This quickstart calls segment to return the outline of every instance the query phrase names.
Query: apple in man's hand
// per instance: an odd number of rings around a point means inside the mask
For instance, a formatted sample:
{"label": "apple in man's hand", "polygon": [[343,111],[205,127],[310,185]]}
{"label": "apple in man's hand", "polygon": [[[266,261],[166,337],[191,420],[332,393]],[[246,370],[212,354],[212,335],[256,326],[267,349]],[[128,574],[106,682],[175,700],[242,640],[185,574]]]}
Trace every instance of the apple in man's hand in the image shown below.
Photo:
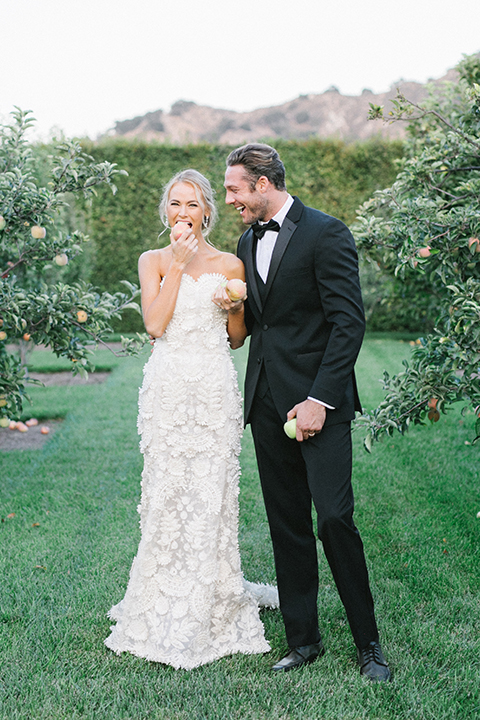
{"label": "apple in man's hand", "polygon": [[295,417],[285,423],[284,426],[284,430],[287,436],[291,439],[296,439],[296,427],[297,421],[296,417]]}

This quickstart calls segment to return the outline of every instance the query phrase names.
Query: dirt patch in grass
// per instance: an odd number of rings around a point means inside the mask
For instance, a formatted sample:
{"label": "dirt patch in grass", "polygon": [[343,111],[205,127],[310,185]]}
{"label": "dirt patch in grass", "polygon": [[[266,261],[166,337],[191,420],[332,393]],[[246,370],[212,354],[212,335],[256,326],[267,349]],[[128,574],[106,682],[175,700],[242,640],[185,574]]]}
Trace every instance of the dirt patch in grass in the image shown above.
{"label": "dirt patch in grass", "polygon": [[45,387],[54,386],[87,385],[103,383],[109,376],[111,372],[98,372],[90,373],[86,379],[78,375],[74,375],[69,371],[63,371],[59,372],[45,373],[29,372],[29,378],[39,380]]}
{"label": "dirt patch in grass", "polygon": [[[40,422],[37,426],[29,427],[28,431],[24,432],[7,428],[0,428],[0,451],[23,450],[33,450],[40,449],[52,436],[58,428],[62,421],[59,419],[48,419]],[[70,371],[62,372],[42,373],[31,372],[28,376],[32,379],[39,380],[45,387],[56,386],[86,385],[99,384],[104,382],[109,376],[111,372],[100,372],[90,373],[86,379],[78,375],[73,376]],[[45,426],[49,427],[49,433],[42,433],[41,428]]]}
{"label": "dirt patch in grass", "polygon": [[[27,432],[21,432],[17,430],[11,430],[8,428],[0,428],[0,451],[25,450],[36,450],[41,448],[52,436],[63,421],[58,419],[45,421],[36,426],[30,427]],[[45,426],[49,428],[49,434],[42,434],[41,428]]]}

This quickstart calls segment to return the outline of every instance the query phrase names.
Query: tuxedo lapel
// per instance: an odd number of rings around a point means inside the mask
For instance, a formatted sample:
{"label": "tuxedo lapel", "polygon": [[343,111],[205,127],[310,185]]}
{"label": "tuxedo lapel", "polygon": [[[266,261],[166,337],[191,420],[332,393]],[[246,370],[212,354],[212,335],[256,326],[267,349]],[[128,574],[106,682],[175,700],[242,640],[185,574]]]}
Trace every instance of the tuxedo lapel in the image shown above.
{"label": "tuxedo lapel", "polygon": [[253,252],[253,244],[254,236],[253,232],[250,228],[247,232],[245,239],[245,268],[247,284],[247,292],[254,300],[261,314],[262,311],[262,302],[257,282],[255,268]]}
{"label": "tuxedo lapel", "polygon": [[267,279],[265,295],[265,302],[283,256],[289,243],[291,237],[296,229],[297,225],[287,216],[283,222],[276,241],[271,261]]}

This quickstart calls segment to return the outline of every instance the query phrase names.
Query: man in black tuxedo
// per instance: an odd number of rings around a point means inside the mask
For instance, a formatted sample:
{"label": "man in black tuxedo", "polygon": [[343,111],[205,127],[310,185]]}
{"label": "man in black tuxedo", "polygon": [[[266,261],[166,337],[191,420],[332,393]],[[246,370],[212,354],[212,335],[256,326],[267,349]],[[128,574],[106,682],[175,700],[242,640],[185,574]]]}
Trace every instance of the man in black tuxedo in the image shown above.
{"label": "man in black tuxedo", "polygon": [[[317,618],[318,564],[311,514],[312,500],[318,515],[318,532],[350,624],[362,674],[377,682],[390,679],[390,672],[381,651],[362,543],[353,519],[354,502],[351,481],[352,450],[350,425],[356,410],[361,410],[353,369],[363,338],[365,322],[358,273],[358,262],[353,236],[340,220],[308,207],[287,193],[284,168],[277,152],[267,145],[250,144],[233,151],[228,157],[225,179],[226,203],[234,206],[248,227],[238,243],[238,255],[245,264],[248,298],[245,304],[245,322],[251,338],[245,386],[245,422],[251,425],[273,545],[280,601],[290,652],[272,668],[281,672],[310,662],[324,653]],[[282,428],[285,421],[296,416],[296,440],[289,439]]]}

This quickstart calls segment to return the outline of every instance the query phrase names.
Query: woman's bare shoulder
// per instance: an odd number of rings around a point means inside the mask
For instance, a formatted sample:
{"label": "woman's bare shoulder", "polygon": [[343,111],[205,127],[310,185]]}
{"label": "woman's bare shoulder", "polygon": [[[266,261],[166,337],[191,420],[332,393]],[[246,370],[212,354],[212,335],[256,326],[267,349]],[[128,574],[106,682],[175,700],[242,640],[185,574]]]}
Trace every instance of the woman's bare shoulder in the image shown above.
{"label": "woman's bare shoulder", "polygon": [[245,270],[243,262],[235,255],[231,253],[225,252],[220,253],[221,256],[220,261],[221,261],[223,274],[229,279],[235,278],[239,278],[244,279]]}
{"label": "woman's bare shoulder", "polygon": [[157,271],[161,271],[166,262],[170,262],[171,249],[167,246],[166,248],[156,249],[146,251],[140,255],[138,263],[140,270],[145,270],[149,268],[155,269]]}

